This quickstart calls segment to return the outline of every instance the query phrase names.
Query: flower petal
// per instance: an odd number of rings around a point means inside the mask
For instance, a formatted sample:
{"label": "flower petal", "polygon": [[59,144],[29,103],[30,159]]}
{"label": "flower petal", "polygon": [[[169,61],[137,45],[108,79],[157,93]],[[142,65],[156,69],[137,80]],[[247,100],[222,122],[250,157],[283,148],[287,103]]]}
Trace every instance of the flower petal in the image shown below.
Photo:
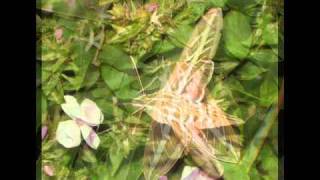
{"label": "flower petal", "polygon": [[56,133],[56,140],[62,145],[67,148],[72,148],[80,145],[81,141],[80,129],[76,122],[73,120],[68,120],[59,123]]}
{"label": "flower petal", "polygon": [[41,130],[41,135],[42,141],[46,136],[48,131],[48,127],[47,126],[43,126]]}
{"label": "flower petal", "polygon": [[210,177],[204,172],[202,171],[198,168],[197,167],[185,166],[183,170],[181,180],[216,180]]}
{"label": "flower petal", "polygon": [[189,176],[194,174],[192,173],[198,170],[198,169],[197,167],[187,166],[185,166],[182,173],[181,180],[189,180],[187,179],[191,177]]}
{"label": "flower petal", "polygon": [[80,119],[84,121],[87,123],[92,126],[96,126],[102,123],[103,119],[103,116],[101,111],[96,104],[96,103],[88,99],[86,99],[81,103],[80,107],[81,105],[82,118]]}
{"label": "flower petal", "polygon": [[89,146],[94,149],[97,149],[99,145],[100,141],[100,140],[98,136],[93,129],[89,126],[85,124],[80,125],[81,133],[84,139]]}
{"label": "flower petal", "polygon": [[80,106],[76,99],[73,96],[68,95],[64,96],[65,102],[65,103],[61,105],[61,106],[63,110],[67,115],[73,119],[75,119],[81,117],[81,111]]}
{"label": "flower petal", "polygon": [[54,176],[54,168],[52,166],[48,165],[44,165],[43,170],[47,176]]}
{"label": "flower petal", "polygon": [[63,35],[63,29],[61,28],[57,28],[55,31],[55,37],[57,42],[61,42]]}
{"label": "flower petal", "polygon": [[160,175],[159,180],[168,180],[167,176],[161,176]]}

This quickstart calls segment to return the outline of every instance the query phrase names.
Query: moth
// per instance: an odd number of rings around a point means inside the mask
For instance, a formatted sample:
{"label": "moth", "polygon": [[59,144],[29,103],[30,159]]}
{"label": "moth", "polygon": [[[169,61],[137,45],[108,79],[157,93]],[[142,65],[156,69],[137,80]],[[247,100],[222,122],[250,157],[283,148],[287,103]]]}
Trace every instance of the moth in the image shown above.
{"label": "moth", "polygon": [[211,59],[214,57],[220,40],[223,23],[222,10],[219,8],[212,8],[201,19],[196,26],[178,61],[172,71],[166,83],[162,89],[152,94],[142,95],[134,100],[133,105],[144,109],[153,119],[149,139],[146,145],[144,155],[144,175],[147,180],[152,180],[157,179],[170,171],[179,158],[186,154],[191,156],[193,160],[198,166],[212,177],[217,178],[223,176],[223,167],[220,161],[232,162],[235,163],[239,160],[241,143],[239,137],[232,127],[244,123],[240,119],[225,113],[218,105],[219,101],[207,95],[206,88],[212,77],[214,69],[214,64]]}

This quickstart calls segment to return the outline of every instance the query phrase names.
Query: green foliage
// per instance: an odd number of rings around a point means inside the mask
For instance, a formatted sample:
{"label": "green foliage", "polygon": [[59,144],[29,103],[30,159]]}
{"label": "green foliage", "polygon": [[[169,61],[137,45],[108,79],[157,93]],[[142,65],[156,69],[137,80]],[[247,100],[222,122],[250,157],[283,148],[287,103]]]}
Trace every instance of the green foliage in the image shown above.
{"label": "green foliage", "polygon": [[223,32],[225,47],[227,52],[231,55],[239,59],[244,59],[248,55],[252,41],[252,38],[251,29],[248,17],[240,12],[236,11],[231,11],[225,16],[224,23],[224,32]]}
{"label": "green foliage", "polygon": [[257,79],[261,78],[260,75],[266,71],[266,70],[261,67],[257,66],[254,64],[250,62],[247,62],[240,68],[237,74],[237,78],[240,80],[244,80],[247,81],[255,79]]}
{"label": "green foliage", "polygon": [[[41,124],[49,127],[48,136],[42,142],[42,150],[41,157],[42,165],[47,164],[53,166],[55,170],[54,179],[85,179],[102,180],[143,179],[143,150],[149,131],[151,119],[148,115],[135,112],[131,105],[132,99],[142,94],[139,77],[145,92],[153,92],[163,86],[174,64],[179,58],[182,50],[186,45],[198,20],[212,7],[222,7],[224,11],[222,38],[214,59],[215,70],[207,92],[220,101],[219,105],[229,113],[241,118],[246,122],[239,130],[243,141],[242,160],[240,164],[223,163],[225,169],[224,178],[244,180],[251,179],[269,180],[278,178],[277,137],[278,126],[275,118],[266,124],[264,119],[271,116],[269,111],[278,101],[279,81],[277,64],[282,56],[278,49],[282,35],[278,25],[281,20],[282,7],[275,7],[275,0],[251,0],[247,1],[233,0],[188,1],[182,0],[161,0],[139,1],[113,0],[76,1],[74,8],[71,1],[53,0],[46,0],[36,6],[46,12],[37,16],[37,132],[41,129]],[[72,95],[79,99],[88,98],[96,102],[103,112],[105,120],[96,130],[101,141],[98,150],[91,149],[83,143],[78,148],[66,149],[55,141],[55,133],[58,122],[68,120],[60,107],[64,95]],[[168,175],[170,179],[180,179],[184,165],[194,165],[186,155],[180,163]],[[148,10],[148,3],[157,3],[159,6],[155,14]],[[150,20],[156,15],[161,27]],[[58,28],[63,30],[60,40],[56,34]],[[42,173],[42,179],[53,179]],[[244,162],[251,162],[249,166]]]}

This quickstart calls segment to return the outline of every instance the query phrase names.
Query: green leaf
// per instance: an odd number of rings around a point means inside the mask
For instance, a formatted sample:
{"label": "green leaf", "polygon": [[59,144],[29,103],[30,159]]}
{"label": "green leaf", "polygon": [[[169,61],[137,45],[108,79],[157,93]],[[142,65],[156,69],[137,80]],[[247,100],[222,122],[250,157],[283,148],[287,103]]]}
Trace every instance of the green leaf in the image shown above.
{"label": "green leaf", "polygon": [[258,163],[259,161],[259,165],[257,166],[258,173],[259,171],[261,172],[260,174],[263,178],[265,180],[269,180],[278,179],[278,158],[276,154],[273,151],[269,144],[265,144],[261,151],[257,160]]}
{"label": "green leaf", "polygon": [[240,163],[245,169],[246,172],[249,172],[256,159],[258,156],[260,151],[263,146],[268,135],[274,123],[277,119],[278,115],[278,109],[277,105],[273,105],[268,111],[266,114],[262,123],[252,139],[250,143],[245,146],[243,153],[243,157]]}
{"label": "green leaf", "polygon": [[231,89],[226,86],[222,81],[217,81],[219,82],[214,82],[214,84],[212,88],[209,89],[211,89],[210,94],[216,99],[221,99],[225,100],[220,103],[219,104],[223,109],[227,109],[229,106],[235,102],[235,100],[232,93]]}
{"label": "green leaf", "polygon": [[123,155],[116,147],[117,146],[111,146],[111,148],[109,150],[109,157],[111,161],[112,167],[111,175],[114,176],[117,171],[120,166],[122,161],[123,161],[124,156]]}
{"label": "green leaf", "polygon": [[151,51],[152,56],[153,55],[156,54],[160,54],[165,53],[174,49],[175,48],[177,47],[172,43],[172,42],[167,39],[164,39],[166,40],[156,42]]}
{"label": "green leaf", "polygon": [[254,5],[258,2],[262,0],[242,0],[244,1],[236,0],[228,0],[227,3],[227,5],[231,7],[233,9],[241,10],[244,11],[249,7],[255,6]]}
{"label": "green leaf", "polygon": [[240,80],[246,80],[246,81],[250,80],[262,78],[259,76],[264,72],[266,72],[266,70],[261,67],[259,67],[250,62],[248,62],[240,68],[237,72],[237,76],[239,79]]}
{"label": "green leaf", "polygon": [[56,0],[43,0],[42,2],[41,0],[41,5],[38,5],[42,10],[54,12],[54,13],[65,16],[78,17],[95,20],[99,17],[99,11],[94,11],[97,7],[97,5],[96,1],[89,2],[79,1],[74,1],[74,3],[73,4],[71,0],[70,2],[72,3],[67,3],[66,1]]}
{"label": "green leaf", "polygon": [[251,30],[248,17],[241,13],[236,11],[231,11],[225,16],[224,21],[224,31],[223,29],[224,40],[226,51],[235,57],[241,59],[245,58],[248,54],[250,49],[252,39]]}
{"label": "green leaf", "polygon": [[256,168],[252,168],[252,169],[249,174],[251,179],[256,180],[263,180],[263,178]]}
{"label": "green leaf", "polygon": [[213,7],[218,7],[223,8],[225,6],[228,1],[229,0],[209,0],[210,5],[215,6]]}
{"label": "green leaf", "polygon": [[278,81],[277,76],[276,78],[274,74],[268,73],[265,77],[265,78],[260,87],[260,96],[261,100],[260,104],[267,107],[271,105],[276,102],[277,102],[278,98]]}
{"label": "green leaf", "polygon": [[97,163],[97,160],[95,155],[92,151],[92,150],[87,148],[83,148],[82,150],[81,157],[82,160],[89,163]]}
{"label": "green leaf", "polygon": [[247,173],[245,168],[241,166],[238,164],[226,163],[222,163],[224,166],[224,179],[231,180],[237,179],[238,180],[250,180],[250,178]]}
{"label": "green leaf", "polygon": [[[246,87],[244,81],[242,81],[242,82],[237,79],[233,76],[230,76],[225,82],[225,86],[229,88],[231,90],[236,102],[252,102],[257,103],[260,99],[258,95],[254,94],[254,91],[252,92],[251,93],[252,89]],[[253,83],[250,81],[245,81],[246,82]]]}
{"label": "green leaf", "polygon": [[93,55],[93,51],[91,50],[87,52],[85,50],[85,45],[84,43],[80,43],[75,46],[75,50],[74,50],[78,55],[75,60],[75,62],[76,66],[80,69],[77,71],[76,70],[76,75],[73,82],[75,89],[79,89],[81,86],[86,76],[86,74],[90,64],[92,63]]}
{"label": "green leaf", "polygon": [[267,24],[265,28],[263,30],[263,35],[262,33],[263,40],[264,40],[266,44],[271,45],[277,45],[278,43],[278,37],[279,39],[278,32],[278,23],[271,23]]}
{"label": "green leaf", "polygon": [[121,99],[132,99],[138,96],[139,95],[139,91],[135,89],[134,89],[129,85],[131,84],[124,86],[117,91],[115,92],[116,96],[120,98]]}
{"label": "green leaf", "polygon": [[91,67],[86,74],[85,78],[82,85],[83,86],[87,88],[91,88],[90,87],[95,85],[99,78],[100,74],[99,70],[97,68],[93,67]]}
{"label": "green leaf", "polygon": [[137,149],[131,153],[130,154],[128,158],[123,161],[121,168],[120,166],[119,170],[114,177],[114,180],[119,180],[128,179],[129,176],[130,178],[130,180],[138,180],[142,173],[143,167],[142,159],[143,157],[143,149],[139,148]]}
{"label": "green leaf", "polygon": [[105,82],[111,90],[118,90],[118,89],[127,85],[135,79],[124,72],[122,72],[110,66],[105,65],[101,67],[101,71],[102,77]]}
{"label": "green leaf", "polygon": [[178,14],[178,15],[174,17],[174,22],[178,24],[190,24],[196,22],[204,13],[206,9],[206,5],[203,3],[196,2],[192,2],[182,10],[182,12]]}
{"label": "green leaf", "polygon": [[98,164],[93,168],[92,169],[90,175],[90,180],[92,177],[92,180],[112,180],[110,171],[110,167],[109,167],[110,165],[103,162],[102,163],[98,162]]}
{"label": "green leaf", "polygon": [[226,62],[216,63],[215,64],[215,72],[219,74],[223,74],[226,75],[234,69],[239,65],[239,61],[224,61]]}
{"label": "green leaf", "polygon": [[130,58],[120,47],[112,45],[105,45],[102,49],[101,54],[100,52],[99,58],[101,58],[102,63],[110,65],[118,69],[119,70],[123,70],[132,69],[133,66],[131,62]]}
{"label": "green leaf", "polygon": [[193,30],[193,27],[189,25],[183,24],[184,25],[179,25],[174,29],[170,29],[168,32],[170,42],[174,44],[175,46],[180,48],[184,48],[188,41]]}
{"label": "green leaf", "polygon": [[273,50],[269,49],[260,49],[251,52],[248,58],[249,59],[254,62],[255,62],[260,65],[267,68],[268,66],[269,68],[270,63],[274,63],[278,62],[278,58],[277,54],[275,54]]}
{"label": "green leaf", "polygon": [[[100,99],[95,101],[99,108],[101,109],[105,116],[105,120],[106,119],[110,117],[113,117],[113,106],[112,102],[107,101],[104,99]],[[107,121],[104,121],[104,123],[107,123]]]}
{"label": "green leaf", "polygon": [[106,87],[98,87],[100,88],[96,88],[91,91],[91,95],[95,98],[106,98],[111,97],[111,91]]}
{"label": "green leaf", "polygon": [[114,25],[113,24],[113,28],[118,32],[107,42],[112,44],[121,43],[129,40],[132,38],[136,37],[140,32],[144,27],[145,29],[145,24],[143,23],[137,22],[130,25],[124,26],[126,27],[122,27]]}

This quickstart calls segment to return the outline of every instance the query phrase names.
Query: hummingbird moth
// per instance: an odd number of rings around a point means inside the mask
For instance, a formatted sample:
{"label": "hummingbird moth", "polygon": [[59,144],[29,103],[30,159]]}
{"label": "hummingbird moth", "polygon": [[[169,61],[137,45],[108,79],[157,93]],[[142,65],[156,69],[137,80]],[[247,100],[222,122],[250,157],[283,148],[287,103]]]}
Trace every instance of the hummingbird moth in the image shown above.
{"label": "hummingbird moth", "polygon": [[206,87],[212,77],[214,69],[214,64],[212,60],[216,52],[220,40],[223,23],[222,10],[219,8],[212,8],[204,15],[196,26],[178,61],[172,71],[166,83],[162,89],[152,94],[142,95],[134,100],[133,105],[144,108],[147,113],[153,118],[149,139],[146,145],[144,155],[144,175],[147,180],[159,179],[159,177],[165,175],[184,154],[191,156],[193,160],[198,166],[212,177],[217,178],[223,176],[223,167],[220,161],[232,162],[235,163],[239,160],[240,152],[240,138],[234,131],[233,126],[241,124],[242,120],[227,114],[219,107],[218,101],[206,94]]}

